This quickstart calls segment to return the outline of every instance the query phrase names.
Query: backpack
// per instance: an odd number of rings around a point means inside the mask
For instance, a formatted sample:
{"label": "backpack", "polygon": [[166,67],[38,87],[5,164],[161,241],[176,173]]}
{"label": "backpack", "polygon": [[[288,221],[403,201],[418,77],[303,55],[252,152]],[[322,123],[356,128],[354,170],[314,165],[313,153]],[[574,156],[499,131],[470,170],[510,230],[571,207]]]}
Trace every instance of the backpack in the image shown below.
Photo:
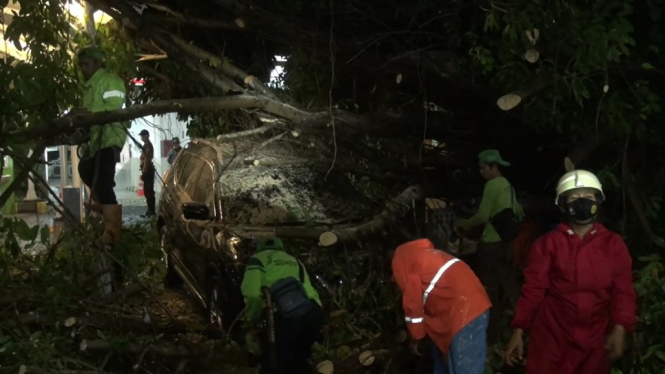
{"label": "backpack", "polygon": [[511,203],[510,207],[503,209],[490,218],[490,223],[493,227],[503,242],[510,242],[517,237],[520,230],[520,220],[514,211],[514,199],[515,191],[511,184]]}
{"label": "backpack", "polygon": [[299,280],[290,276],[279,280],[270,287],[271,300],[285,318],[289,320],[295,320],[300,318],[309,312],[313,305],[312,301],[308,296],[304,286],[304,268],[300,261],[296,259],[299,267]]}

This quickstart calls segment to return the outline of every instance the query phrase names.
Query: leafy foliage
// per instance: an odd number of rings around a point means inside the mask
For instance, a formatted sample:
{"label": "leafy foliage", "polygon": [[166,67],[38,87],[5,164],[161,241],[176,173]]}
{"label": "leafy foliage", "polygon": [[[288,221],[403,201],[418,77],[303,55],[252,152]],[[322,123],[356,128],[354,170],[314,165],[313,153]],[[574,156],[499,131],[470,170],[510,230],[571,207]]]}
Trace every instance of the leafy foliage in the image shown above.
{"label": "leafy foliage", "polygon": [[[0,117],[2,121],[1,133],[7,133],[28,126],[37,126],[60,115],[62,111],[74,105],[81,93],[79,84],[71,62],[73,32],[70,28],[70,15],[65,10],[63,1],[23,0],[17,2],[22,6],[19,13],[14,12],[11,23],[6,27],[4,52],[8,50],[7,41],[11,41],[19,50],[27,51],[27,61],[18,60],[7,54],[0,62],[0,83],[7,88],[0,93]],[[14,148],[24,149],[21,153],[27,153],[27,145],[12,144]]]}
{"label": "leafy foliage", "polygon": [[[4,314],[0,326],[0,350],[3,354],[3,367],[21,365],[63,369],[78,369],[88,367],[86,363],[75,356],[81,339],[100,338],[117,342],[123,337],[107,336],[102,332],[86,326],[64,326],[58,323],[52,324],[47,322],[75,316],[79,318],[84,315],[83,308],[90,312],[99,307],[90,302],[90,297],[99,294],[96,279],[99,267],[99,250],[92,245],[82,247],[80,243],[93,243],[92,237],[99,235],[100,226],[87,220],[85,231],[69,231],[59,241],[52,243],[48,226],[29,227],[23,220],[5,218],[4,223],[0,228],[0,237],[4,238],[4,245],[0,245],[0,266],[1,270],[0,285],[6,292],[0,303],[5,308],[10,305],[12,313]],[[154,225],[142,226],[136,225],[122,230],[124,237],[114,255],[125,259],[129,268],[143,279],[149,281],[160,279],[163,273]],[[33,325],[40,317],[45,320],[43,328],[35,329]],[[31,247],[36,250],[30,253],[26,250]]]}

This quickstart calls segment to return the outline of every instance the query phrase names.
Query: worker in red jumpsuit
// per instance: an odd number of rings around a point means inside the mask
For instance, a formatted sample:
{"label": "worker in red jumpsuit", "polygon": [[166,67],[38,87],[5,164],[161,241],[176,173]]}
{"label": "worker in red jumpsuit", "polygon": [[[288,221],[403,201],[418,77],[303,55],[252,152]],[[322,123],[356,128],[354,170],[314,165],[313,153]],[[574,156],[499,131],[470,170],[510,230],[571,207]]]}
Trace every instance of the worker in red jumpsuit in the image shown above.
{"label": "worker in red jumpsuit", "polygon": [[396,249],[392,262],[393,277],[402,291],[403,307],[408,328],[412,338],[411,347],[417,355],[419,343],[427,336],[433,341],[432,352],[435,364],[434,374],[481,374],[485,373],[486,343],[486,335],[491,304],[484,288],[472,270],[462,261],[442,251],[435,249],[433,243],[425,238],[403,244]]}
{"label": "worker in red jumpsuit", "polygon": [[625,332],[633,330],[636,317],[636,296],[632,283],[632,263],[630,255],[622,238],[596,221],[598,210],[605,197],[600,182],[594,174],[583,170],[573,170],[562,177],[558,183],[556,203],[566,218],[555,230],[542,236],[534,243],[524,272],[525,280],[512,323],[514,332],[506,353],[507,365],[512,366],[522,359],[524,331],[531,335],[525,372],[533,374],[605,374],[610,372],[611,362],[623,354],[625,347]]}

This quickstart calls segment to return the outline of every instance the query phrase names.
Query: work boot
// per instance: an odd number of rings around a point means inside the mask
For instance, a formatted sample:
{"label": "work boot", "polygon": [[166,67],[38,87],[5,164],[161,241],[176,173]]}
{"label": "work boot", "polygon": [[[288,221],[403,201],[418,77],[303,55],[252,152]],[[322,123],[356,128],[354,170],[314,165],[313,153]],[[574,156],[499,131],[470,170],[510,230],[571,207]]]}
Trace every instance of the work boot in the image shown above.
{"label": "work boot", "polygon": [[109,245],[120,240],[121,236],[122,220],[122,205],[116,204],[114,205],[102,205],[102,211],[104,228],[104,232],[102,236],[102,241],[105,245]]}
{"label": "work boot", "polygon": [[[104,228],[104,232],[102,236],[103,245],[110,246],[117,242],[121,239],[122,219],[122,205],[102,205],[102,211]],[[102,282],[106,284],[104,288],[104,293],[112,292],[122,287],[123,277],[122,267],[118,263],[113,263],[111,272],[102,277]],[[110,258],[109,261],[104,261],[104,267],[109,266]],[[103,260],[105,260],[106,255],[102,253]]]}

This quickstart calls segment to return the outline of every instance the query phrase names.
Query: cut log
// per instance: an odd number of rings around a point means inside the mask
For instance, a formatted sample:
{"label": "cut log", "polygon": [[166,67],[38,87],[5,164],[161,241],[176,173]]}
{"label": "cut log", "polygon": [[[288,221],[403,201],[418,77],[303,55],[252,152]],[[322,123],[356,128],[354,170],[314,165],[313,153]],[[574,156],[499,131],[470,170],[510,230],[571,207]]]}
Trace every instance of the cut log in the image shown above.
{"label": "cut log", "polygon": [[396,218],[401,218],[407,211],[411,209],[412,201],[420,199],[423,195],[423,189],[419,186],[411,186],[404,191],[391,202],[387,206],[384,211],[377,215],[370,221],[360,225],[346,229],[332,230],[326,233],[326,237],[318,239],[320,243],[333,243],[329,245],[361,240],[361,238],[375,234],[384,229],[385,226]]}
{"label": "cut log", "polygon": [[334,372],[334,366],[332,362],[328,360],[325,360],[317,365],[316,369],[318,373],[323,374],[333,374]]}
{"label": "cut log", "polygon": [[503,96],[498,99],[497,104],[502,110],[507,111],[512,109],[520,104],[522,100],[520,93],[510,93]]}
{"label": "cut log", "polygon": [[539,57],[539,53],[537,50],[533,49],[528,49],[530,50],[527,50],[524,56],[527,61],[531,63],[534,63],[538,61]]}
{"label": "cut log", "polygon": [[519,105],[522,101],[530,97],[540,91],[552,83],[550,80],[541,80],[534,83],[524,88],[505,95],[501,97],[497,100],[497,104],[502,110],[507,111],[512,109]]}

